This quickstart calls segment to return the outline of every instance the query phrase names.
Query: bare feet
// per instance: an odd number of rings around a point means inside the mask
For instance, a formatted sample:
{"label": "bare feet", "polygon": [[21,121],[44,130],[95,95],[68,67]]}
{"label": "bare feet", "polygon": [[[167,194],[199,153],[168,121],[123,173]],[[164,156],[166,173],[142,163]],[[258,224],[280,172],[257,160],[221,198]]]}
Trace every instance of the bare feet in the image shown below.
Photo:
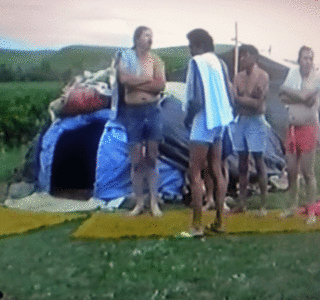
{"label": "bare feet", "polygon": [[151,198],[151,212],[154,217],[160,217],[164,214],[161,211],[159,207],[158,201],[156,198],[155,201],[154,200],[153,202]]}
{"label": "bare feet", "polygon": [[279,218],[284,219],[291,217],[293,217],[297,210],[297,208],[291,208],[289,209],[285,209],[281,214],[280,212]]}
{"label": "bare feet", "polygon": [[211,209],[215,209],[215,205],[214,201],[210,201],[208,202],[204,205],[202,209],[203,211],[207,211]]}
{"label": "bare feet", "polygon": [[136,216],[142,214],[144,210],[144,204],[140,205],[142,204],[137,204],[134,208],[134,209],[127,214],[130,216]]}
{"label": "bare feet", "polygon": [[267,216],[268,212],[266,208],[262,207],[256,214],[258,216],[262,217]]}
{"label": "bare feet", "polygon": [[205,235],[209,235],[209,236],[213,234],[214,233],[225,233],[225,229],[223,225],[221,220],[215,220],[215,222],[214,223],[207,226],[206,226],[204,231]]}
{"label": "bare feet", "polygon": [[316,216],[313,212],[312,214],[309,214],[306,220],[306,224],[308,225],[312,225],[316,223],[317,221]]}
{"label": "bare feet", "polygon": [[242,213],[246,212],[247,210],[245,206],[239,205],[231,209],[229,213],[233,214]]}

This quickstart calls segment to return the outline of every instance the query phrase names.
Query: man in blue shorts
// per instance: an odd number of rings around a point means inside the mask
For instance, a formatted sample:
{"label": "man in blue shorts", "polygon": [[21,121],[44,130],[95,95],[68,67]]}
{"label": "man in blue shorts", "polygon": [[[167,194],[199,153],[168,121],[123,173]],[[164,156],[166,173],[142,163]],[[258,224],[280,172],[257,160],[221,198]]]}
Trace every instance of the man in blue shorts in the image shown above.
{"label": "man in blue shorts", "polygon": [[145,177],[147,179],[151,196],[150,204],[151,212],[154,216],[161,216],[162,214],[158,202],[158,171],[157,167],[158,149],[159,142],[162,138],[162,134],[160,116],[160,109],[158,103],[160,99],[160,92],[164,90],[165,86],[165,73],[164,64],[158,56],[150,51],[152,43],[152,32],[150,28],[142,26],[136,29],[134,35],[134,48],[122,52],[121,58],[118,69],[120,82],[125,86],[125,99],[126,107],[124,111],[124,121],[127,132],[132,169],[131,172],[133,188],[136,200],[136,204],[130,215],[135,216],[143,212],[144,208],[143,182]]}
{"label": "man in blue shorts", "polygon": [[214,223],[208,228],[212,231],[221,231],[222,225],[223,204],[228,184],[226,169],[222,157],[222,138],[228,124],[233,120],[232,109],[229,101],[229,97],[221,62],[214,53],[214,46],[212,37],[204,29],[196,29],[187,34],[190,52],[193,58],[189,61],[187,80],[186,102],[187,108],[187,115],[185,121],[186,127],[191,127],[190,140],[190,151],[189,172],[191,183],[191,192],[192,200],[191,205],[193,209],[193,221],[190,236],[200,236],[204,234],[202,223],[203,189],[203,180],[201,176],[202,171],[207,168],[214,185],[215,198],[217,213],[217,217]]}
{"label": "man in blue shorts", "polygon": [[263,154],[266,150],[267,134],[267,128],[268,124],[265,118],[265,101],[269,88],[269,77],[267,73],[258,67],[257,63],[258,55],[258,51],[253,45],[242,45],[239,50],[241,72],[236,75],[234,79],[235,107],[237,114],[236,120],[232,127],[232,138],[234,149],[239,155],[239,186],[240,190],[239,197],[239,205],[233,211],[234,213],[238,212],[242,212],[246,210],[246,204],[247,188],[249,180],[248,163],[249,165],[249,153],[251,153],[254,159],[258,176],[261,194],[261,208],[260,213],[263,215],[267,214],[266,208],[267,180],[267,174]]}

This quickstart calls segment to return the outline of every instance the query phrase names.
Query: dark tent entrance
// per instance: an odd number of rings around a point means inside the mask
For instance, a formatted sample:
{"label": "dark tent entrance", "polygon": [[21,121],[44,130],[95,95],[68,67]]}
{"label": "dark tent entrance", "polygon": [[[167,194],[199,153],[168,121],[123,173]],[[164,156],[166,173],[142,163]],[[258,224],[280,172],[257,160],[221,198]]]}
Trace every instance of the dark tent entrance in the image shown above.
{"label": "dark tent entrance", "polygon": [[78,193],[89,199],[93,192],[96,170],[97,153],[100,139],[104,129],[105,122],[95,121],[80,128],[63,132],[60,137],[56,145],[53,158],[51,178],[51,185],[50,194],[59,196],[63,196],[74,193]]}

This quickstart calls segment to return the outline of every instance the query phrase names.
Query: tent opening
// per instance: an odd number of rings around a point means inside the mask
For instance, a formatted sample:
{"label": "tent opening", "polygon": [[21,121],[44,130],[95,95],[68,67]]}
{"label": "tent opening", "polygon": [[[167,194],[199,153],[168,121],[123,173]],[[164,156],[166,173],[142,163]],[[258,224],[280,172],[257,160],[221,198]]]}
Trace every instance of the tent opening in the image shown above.
{"label": "tent opening", "polygon": [[50,194],[61,197],[89,199],[92,195],[95,179],[97,155],[98,148],[100,139],[103,132],[105,123],[100,121],[96,121],[80,128],[73,130],[65,131],[60,137],[56,145],[54,155],[52,167]]}

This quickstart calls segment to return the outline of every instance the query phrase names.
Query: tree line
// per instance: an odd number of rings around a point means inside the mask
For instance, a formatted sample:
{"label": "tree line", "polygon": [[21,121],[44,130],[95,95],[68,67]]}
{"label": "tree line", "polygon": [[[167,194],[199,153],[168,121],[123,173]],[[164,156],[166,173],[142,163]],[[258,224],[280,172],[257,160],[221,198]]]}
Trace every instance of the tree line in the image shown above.
{"label": "tree line", "polygon": [[29,68],[23,69],[19,66],[15,69],[11,66],[5,63],[0,64],[0,82],[10,82],[14,81],[21,82],[31,82],[35,81],[39,82],[50,81],[60,81],[67,82],[72,78],[74,71],[70,66],[68,69],[59,72],[53,69],[49,61],[42,61],[40,66],[33,66]]}
{"label": "tree line", "polygon": [[[70,81],[71,78],[78,74],[82,74],[86,67],[84,61],[83,60],[70,61],[70,65],[67,69],[58,71],[53,68],[49,61],[43,60],[40,65],[22,69],[19,65],[17,68],[13,68],[11,65],[4,63],[0,64],[0,82],[34,82],[57,81],[61,81],[66,84]],[[184,68],[187,64],[187,58],[179,59],[174,58],[176,57],[171,57],[161,56],[165,64],[166,70],[167,75]]]}

